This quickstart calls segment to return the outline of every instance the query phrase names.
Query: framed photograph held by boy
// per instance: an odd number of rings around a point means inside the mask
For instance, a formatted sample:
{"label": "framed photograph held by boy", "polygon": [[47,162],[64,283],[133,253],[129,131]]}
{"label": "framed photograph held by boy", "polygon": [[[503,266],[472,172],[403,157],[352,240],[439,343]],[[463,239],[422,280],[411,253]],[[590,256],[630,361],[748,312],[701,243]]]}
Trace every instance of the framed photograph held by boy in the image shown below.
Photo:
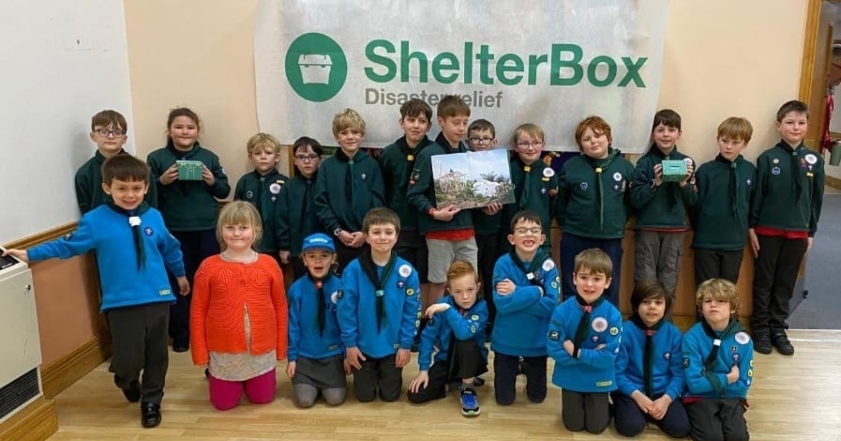
{"label": "framed photograph held by boy", "polygon": [[495,202],[502,204],[514,203],[515,199],[510,175],[508,150],[503,149],[495,149],[486,151],[459,153],[432,156],[431,160],[436,200],[436,208],[440,209],[452,205],[462,209],[474,208],[487,206]]}

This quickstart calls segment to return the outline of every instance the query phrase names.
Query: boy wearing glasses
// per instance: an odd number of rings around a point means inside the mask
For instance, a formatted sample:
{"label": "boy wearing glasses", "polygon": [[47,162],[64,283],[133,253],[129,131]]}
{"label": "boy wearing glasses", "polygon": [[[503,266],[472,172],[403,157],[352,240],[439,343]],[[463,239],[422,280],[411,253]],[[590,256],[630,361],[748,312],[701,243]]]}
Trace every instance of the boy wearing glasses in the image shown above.
{"label": "boy wearing glasses", "polygon": [[280,153],[280,143],[271,135],[264,133],[258,133],[251,137],[247,143],[248,158],[254,168],[253,172],[243,175],[238,181],[235,188],[234,200],[242,200],[250,203],[255,206],[260,214],[263,226],[262,237],[256,245],[256,251],[272,256],[280,264],[279,249],[276,232],[277,217],[281,206],[278,201],[280,192],[283,186],[289,181],[288,177],[280,173],[276,168]]}
{"label": "boy wearing glasses", "polygon": [[547,349],[546,338],[550,318],[559,299],[560,283],[557,268],[549,253],[543,250],[542,246],[546,238],[540,214],[532,211],[520,211],[513,216],[508,240],[514,248],[498,260],[493,271],[493,295],[497,313],[491,340],[491,348],[494,352],[494,385],[496,402],[501,405],[509,405],[513,403],[516,393],[516,377],[521,370],[526,376],[526,395],[530,402],[539,403],[544,400],[547,392]]}
{"label": "boy wearing glasses", "polygon": [[[515,203],[503,206],[502,225],[510,224],[514,214],[521,210],[532,210],[540,216],[543,233],[546,237],[550,237],[550,231],[558,190],[558,182],[557,177],[553,169],[540,160],[544,143],[544,131],[536,124],[526,123],[516,128],[513,139],[513,147],[516,154],[510,164],[511,180],[514,186],[515,198]],[[542,246],[547,254],[551,255],[551,241],[544,241]],[[503,251],[508,251],[511,247],[503,241]]]}
{"label": "boy wearing glasses", "polygon": [[[105,160],[120,154],[129,154],[122,148],[127,140],[127,124],[123,115],[113,110],[104,110],[92,116],[90,138],[97,146],[97,151],[93,157],[79,168],[75,175],[75,189],[78,205],[82,215],[110,201],[111,197],[104,192],[102,188],[103,181],[101,169]],[[152,207],[157,207],[157,193],[156,186],[151,186],[143,199]]]}
{"label": "boy wearing glasses", "polygon": [[294,169],[295,173],[293,178],[282,187],[278,196],[280,205],[277,217],[277,236],[280,259],[283,264],[292,263],[293,276],[296,281],[308,273],[302,259],[302,250],[304,238],[316,233],[325,233],[316,215],[313,203],[315,194],[315,186],[318,169],[323,151],[323,147],[317,140],[307,137],[300,137],[293,143]]}

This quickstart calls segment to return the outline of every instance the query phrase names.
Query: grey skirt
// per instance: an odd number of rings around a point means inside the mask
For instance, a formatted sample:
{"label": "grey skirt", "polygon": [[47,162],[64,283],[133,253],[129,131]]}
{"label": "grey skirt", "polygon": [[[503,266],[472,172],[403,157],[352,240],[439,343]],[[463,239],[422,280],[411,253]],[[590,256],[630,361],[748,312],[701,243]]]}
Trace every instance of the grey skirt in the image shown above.
{"label": "grey skirt", "polygon": [[344,358],[342,354],[321,359],[311,359],[303,356],[299,356],[296,363],[296,370],[292,380],[293,385],[302,384],[306,384],[311,385],[319,389],[326,388],[345,388],[347,383],[343,365]]}

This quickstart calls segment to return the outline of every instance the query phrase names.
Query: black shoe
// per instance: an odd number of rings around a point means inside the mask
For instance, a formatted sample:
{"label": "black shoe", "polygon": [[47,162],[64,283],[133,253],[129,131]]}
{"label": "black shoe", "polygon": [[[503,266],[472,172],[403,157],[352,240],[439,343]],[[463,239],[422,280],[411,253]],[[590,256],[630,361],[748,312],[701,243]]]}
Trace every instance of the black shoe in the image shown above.
{"label": "black shoe", "polygon": [[209,369],[207,367],[204,371],[205,378],[207,379],[211,378],[210,377]]}
{"label": "black shoe", "polygon": [[140,401],[142,393],[141,388],[139,382],[134,382],[127,388],[121,389],[126,399],[131,403],[135,403]]}
{"label": "black shoe", "polygon": [[790,342],[785,332],[781,331],[774,334],[773,338],[772,343],[779,353],[786,356],[792,356],[794,353],[794,347]]}
{"label": "black shoe", "polygon": [[189,345],[189,340],[175,339],[172,346],[173,351],[177,353],[181,353],[189,351],[190,346]]}
{"label": "black shoe", "polygon": [[145,402],[141,404],[141,423],[144,428],[150,428],[157,427],[161,422],[161,417],[160,404],[159,404]]}
{"label": "black shoe", "polygon": [[754,350],[761,354],[769,354],[773,351],[773,347],[770,334],[766,332],[761,333],[757,333],[754,337]]}
{"label": "black shoe", "polygon": [[484,378],[477,376],[476,378],[475,376],[472,383],[474,387],[480,387],[485,385],[486,384],[486,380]]}

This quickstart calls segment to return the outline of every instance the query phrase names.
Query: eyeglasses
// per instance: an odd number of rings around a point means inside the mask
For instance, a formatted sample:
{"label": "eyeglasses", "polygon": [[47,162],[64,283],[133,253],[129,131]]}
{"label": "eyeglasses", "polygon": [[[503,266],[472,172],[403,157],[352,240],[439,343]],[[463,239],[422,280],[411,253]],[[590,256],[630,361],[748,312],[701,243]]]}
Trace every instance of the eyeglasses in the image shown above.
{"label": "eyeglasses", "polygon": [[536,227],[532,227],[534,228],[518,228],[514,230],[514,233],[519,236],[525,236],[529,234],[532,235],[538,235],[542,234],[542,228]]}
{"label": "eyeglasses", "polygon": [[294,156],[296,160],[303,162],[308,162],[315,161],[319,156],[316,154],[308,154],[306,155],[296,155]]}
{"label": "eyeglasses", "polygon": [[525,149],[530,147],[533,148],[538,149],[542,147],[544,143],[541,141],[538,141],[534,142],[517,142],[517,147]]}
{"label": "eyeglasses", "polygon": [[126,132],[122,130],[113,130],[101,129],[97,129],[96,132],[99,135],[103,137],[109,137],[107,136],[112,135],[115,137],[122,137]]}
{"label": "eyeglasses", "polygon": [[487,137],[487,138],[472,137],[468,139],[469,142],[475,144],[489,144],[495,139],[493,138]]}

